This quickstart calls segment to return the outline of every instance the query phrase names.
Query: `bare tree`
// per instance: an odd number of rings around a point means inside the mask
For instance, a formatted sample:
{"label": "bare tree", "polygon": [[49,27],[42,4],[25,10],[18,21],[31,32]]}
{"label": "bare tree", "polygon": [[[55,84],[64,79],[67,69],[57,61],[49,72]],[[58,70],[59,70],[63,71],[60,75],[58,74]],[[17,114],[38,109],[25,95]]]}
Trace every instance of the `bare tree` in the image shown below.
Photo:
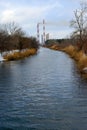
{"label": "bare tree", "polygon": [[18,49],[18,48],[21,43],[20,42],[20,38],[25,36],[25,32],[23,31],[21,27],[17,26],[19,25],[14,22],[11,23],[4,24],[0,24],[0,50],[1,52],[14,49]]}
{"label": "bare tree", "polygon": [[7,35],[15,36],[13,35],[20,36],[24,36],[25,34],[25,33],[22,29],[17,23],[13,22],[9,23],[1,25],[2,30],[4,30],[9,34]]}
{"label": "bare tree", "polygon": [[36,39],[32,37],[28,37],[26,36],[24,31],[23,31],[21,27],[19,27],[16,23],[12,22],[14,23],[3,24],[3,26],[1,23],[0,28],[0,53],[4,52],[5,51],[16,50],[16,49],[20,51],[27,48],[33,48],[38,49],[39,46],[37,41]]}
{"label": "bare tree", "polygon": [[71,26],[75,28],[75,32],[72,34],[76,37],[79,38],[79,45],[80,43],[79,48],[81,50],[83,46],[85,38],[84,36],[87,35],[87,3],[81,3],[80,5],[80,9],[74,11],[74,18],[71,22]]}

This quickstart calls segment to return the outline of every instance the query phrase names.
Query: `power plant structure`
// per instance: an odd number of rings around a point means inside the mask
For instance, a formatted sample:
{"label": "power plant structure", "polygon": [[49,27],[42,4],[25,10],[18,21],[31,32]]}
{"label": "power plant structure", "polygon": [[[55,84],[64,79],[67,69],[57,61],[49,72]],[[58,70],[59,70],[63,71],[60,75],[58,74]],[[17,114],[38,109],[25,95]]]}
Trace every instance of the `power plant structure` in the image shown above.
{"label": "power plant structure", "polygon": [[[54,22],[50,21],[52,22],[46,22],[43,18],[43,21],[38,23],[37,24],[37,39],[40,44],[45,44],[45,41],[48,40],[49,40],[49,36],[50,36],[48,32],[46,35],[46,25],[49,26],[53,27],[52,26],[56,27],[56,30],[60,24],[60,23],[61,22]],[[40,28],[40,24],[42,27],[43,28]],[[65,24],[63,23],[61,23],[61,24]],[[51,37],[52,39],[52,34]],[[40,32],[41,31],[43,32]],[[57,37],[58,37],[58,36],[57,35]]]}
{"label": "power plant structure", "polygon": [[47,33],[46,36],[46,40],[49,40],[49,33]]}
{"label": "power plant structure", "polygon": [[[39,43],[41,43],[41,44],[45,44],[45,41],[49,39],[49,33],[47,35],[45,31],[45,25],[46,25],[46,23],[44,19],[42,23],[37,23],[37,39]],[[43,28],[43,34],[40,35],[40,30],[39,30],[40,25],[42,25]],[[41,40],[40,39],[41,38]],[[41,42],[40,42],[41,41]]]}

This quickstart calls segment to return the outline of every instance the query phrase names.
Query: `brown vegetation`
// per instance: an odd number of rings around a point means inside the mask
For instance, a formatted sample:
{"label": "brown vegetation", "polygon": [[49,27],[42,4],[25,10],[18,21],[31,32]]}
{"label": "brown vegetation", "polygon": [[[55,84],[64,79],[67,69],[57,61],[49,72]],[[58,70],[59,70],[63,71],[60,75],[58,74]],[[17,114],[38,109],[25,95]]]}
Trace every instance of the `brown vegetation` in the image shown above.
{"label": "brown vegetation", "polygon": [[77,65],[77,67],[78,67],[80,72],[82,73],[80,74],[84,74],[86,79],[87,77],[87,73],[84,72],[84,68],[86,68],[87,66],[87,55],[81,50],[82,51],[78,51],[78,50],[75,46],[69,45],[71,46],[66,47],[63,49],[61,50],[63,51],[70,55],[70,57],[74,59],[76,61]]}
{"label": "brown vegetation", "polygon": [[4,59],[7,61],[14,60],[18,60],[29,56],[33,55],[37,53],[37,50],[34,48],[30,49],[27,49],[23,51],[19,52],[21,51],[17,52],[16,52],[9,54],[4,55]]}
{"label": "brown vegetation", "polygon": [[61,48],[57,45],[53,45],[49,48],[55,50],[59,50]]}
{"label": "brown vegetation", "polygon": [[85,51],[81,50],[79,51],[77,46],[74,46],[70,44],[71,45],[66,46],[66,47],[59,45],[60,46],[56,45],[53,45],[49,47],[51,49],[65,52],[66,53],[72,58],[75,60],[78,68],[82,75],[83,73],[84,75],[84,77],[87,78],[87,73],[86,73],[82,70],[85,70],[83,69],[87,67],[87,55],[83,52]]}

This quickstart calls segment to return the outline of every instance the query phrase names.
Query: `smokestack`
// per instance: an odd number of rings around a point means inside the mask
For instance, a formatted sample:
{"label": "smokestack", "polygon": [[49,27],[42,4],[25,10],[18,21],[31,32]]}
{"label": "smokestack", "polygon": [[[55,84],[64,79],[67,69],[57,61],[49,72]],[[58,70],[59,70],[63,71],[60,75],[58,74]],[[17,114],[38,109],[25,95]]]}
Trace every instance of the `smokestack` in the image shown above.
{"label": "smokestack", "polygon": [[43,20],[43,43],[45,43],[45,20]]}
{"label": "smokestack", "polygon": [[39,43],[39,22],[37,25],[37,39]]}

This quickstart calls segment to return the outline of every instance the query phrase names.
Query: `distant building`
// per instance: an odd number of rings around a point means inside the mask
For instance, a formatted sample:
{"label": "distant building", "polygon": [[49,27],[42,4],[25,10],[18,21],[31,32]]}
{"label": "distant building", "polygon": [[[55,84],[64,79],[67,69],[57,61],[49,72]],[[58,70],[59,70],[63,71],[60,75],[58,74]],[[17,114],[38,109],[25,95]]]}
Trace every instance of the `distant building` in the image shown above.
{"label": "distant building", "polygon": [[[43,46],[44,42],[44,37],[42,33],[41,35],[41,43]],[[45,37],[45,41],[48,40],[49,40],[49,33],[47,33]]]}
{"label": "distant building", "polygon": [[41,35],[41,44],[44,44],[43,41],[44,43],[43,39],[43,35]]}
{"label": "distant building", "polygon": [[46,40],[49,40],[49,33],[47,33],[46,36]]}

